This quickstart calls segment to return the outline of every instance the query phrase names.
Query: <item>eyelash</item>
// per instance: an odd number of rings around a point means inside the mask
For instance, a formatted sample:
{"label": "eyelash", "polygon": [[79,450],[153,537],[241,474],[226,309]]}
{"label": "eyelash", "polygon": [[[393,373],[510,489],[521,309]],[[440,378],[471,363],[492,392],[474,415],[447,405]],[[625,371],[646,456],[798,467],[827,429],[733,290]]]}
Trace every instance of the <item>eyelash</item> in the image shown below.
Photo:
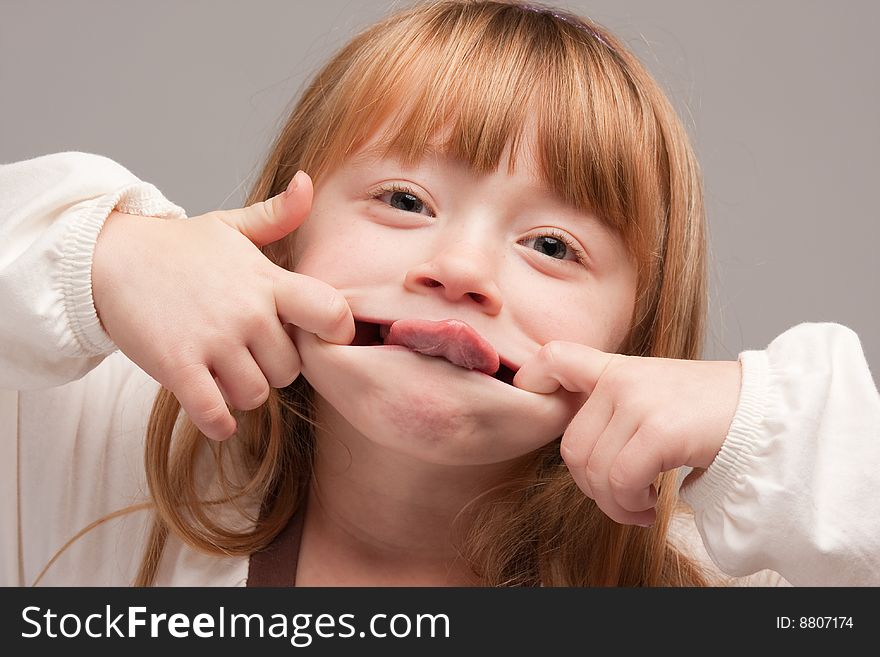
{"label": "eyelash", "polygon": [[572,251],[578,263],[583,265],[587,265],[587,260],[586,255],[582,249],[574,243],[574,241],[563,232],[553,228],[545,228],[539,233],[526,239],[531,239],[534,237],[547,236],[552,237],[561,241]]}
{"label": "eyelash", "polygon": [[388,183],[378,187],[370,193],[371,197],[375,199],[387,192],[399,192],[411,195],[417,198],[426,208],[430,209],[428,205],[421,201],[420,197],[408,186],[397,183]]}
{"label": "eyelash", "polygon": [[[545,228],[541,232],[523,239],[532,239],[536,237],[548,236],[561,241],[570,249],[575,256],[578,264],[587,265],[587,258],[584,252],[572,239],[563,232],[557,229],[551,228]],[[421,200],[419,196],[408,186],[397,183],[389,183],[378,187],[370,193],[371,198],[377,199],[385,193],[392,192],[398,192],[411,195],[418,199],[424,207],[433,213],[429,206]]]}

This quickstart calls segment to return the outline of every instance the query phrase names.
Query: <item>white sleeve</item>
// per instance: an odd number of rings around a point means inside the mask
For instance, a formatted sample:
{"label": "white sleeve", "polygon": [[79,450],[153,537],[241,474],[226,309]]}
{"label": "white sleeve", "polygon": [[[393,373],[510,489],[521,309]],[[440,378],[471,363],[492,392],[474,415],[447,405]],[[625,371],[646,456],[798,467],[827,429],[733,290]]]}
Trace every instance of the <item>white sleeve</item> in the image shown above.
{"label": "white sleeve", "polygon": [[743,378],[739,402],[728,436],[712,465],[698,478],[681,488],[681,498],[694,509],[697,527],[711,559],[728,574],[742,577],[766,568],[777,572],[795,586],[880,586],[880,398],[856,332],[834,323],[803,323],[779,335],[765,351],[746,351],[740,354]]}
{"label": "white sleeve", "polygon": [[71,152],[55,154],[0,166],[0,350],[0,387],[19,390],[47,388],[79,379],[117,348],[101,326],[92,300],[91,263],[97,237],[107,217],[114,209],[131,214],[184,219],[185,211],[166,200],[153,185],[143,182],[113,160],[91,154]]}
{"label": "white sleeve", "polygon": [[[96,238],[112,210],[147,216],[185,218],[184,210],[167,201],[158,190],[108,158],[82,153],[61,153],[0,166],[0,585],[30,585],[55,551],[76,532],[94,520],[133,501],[144,488],[142,443],[151,402],[159,386],[120,352],[105,358],[117,349],[99,323],[92,299],[91,267]],[[75,545],[50,573],[57,583],[80,581],[105,584],[131,581],[118,576],[120,564],[132,565],[139,553],[133,546],[139,535],[111,535],[105,530],[92,532]],[[117,522],[136,527],[141,518],[124,517]]]}

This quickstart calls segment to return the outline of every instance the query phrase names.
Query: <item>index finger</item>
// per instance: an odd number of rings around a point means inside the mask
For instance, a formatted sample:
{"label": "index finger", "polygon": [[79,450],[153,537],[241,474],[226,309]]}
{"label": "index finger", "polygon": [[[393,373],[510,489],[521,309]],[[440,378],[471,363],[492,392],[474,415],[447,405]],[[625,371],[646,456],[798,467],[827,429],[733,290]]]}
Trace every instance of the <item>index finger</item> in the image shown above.
{"label": "index finger", "polygon": [[616,354],[608,354],[583,344],[561,341],[551,341],[544,345],[533,358],[525,362],[512,381],[516,387],[539,393],[553,393],[560,385],[570,392],[582,392],[591,394],[599,378]]}
{"label": "index finger", "polygon": [[325,341],[349,346],[355,335],[355,328],[353,315],[347,301],[342,293],[330,285],[318,279],[295,272],[281,270],[284,272],[274,279],[274,294],[277,313],[282,322],[292,324],[317,335]]}

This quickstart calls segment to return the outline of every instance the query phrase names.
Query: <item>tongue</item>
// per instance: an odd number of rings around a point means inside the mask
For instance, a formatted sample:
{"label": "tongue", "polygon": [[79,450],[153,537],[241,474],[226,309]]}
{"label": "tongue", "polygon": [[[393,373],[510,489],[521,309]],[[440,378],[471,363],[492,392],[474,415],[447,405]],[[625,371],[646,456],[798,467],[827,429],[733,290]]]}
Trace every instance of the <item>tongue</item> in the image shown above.
{"label": "tongue", "polygon": [[500,367],[499,356],[493,347],[469,325],[462,321],[453,319],[438,321],[411,319],[402,319],[393,323],[385,341],[385,345],[400,345],[425,355],[442,357],[454,364],[469,369],[476,369],[490,375],[494,374]]}

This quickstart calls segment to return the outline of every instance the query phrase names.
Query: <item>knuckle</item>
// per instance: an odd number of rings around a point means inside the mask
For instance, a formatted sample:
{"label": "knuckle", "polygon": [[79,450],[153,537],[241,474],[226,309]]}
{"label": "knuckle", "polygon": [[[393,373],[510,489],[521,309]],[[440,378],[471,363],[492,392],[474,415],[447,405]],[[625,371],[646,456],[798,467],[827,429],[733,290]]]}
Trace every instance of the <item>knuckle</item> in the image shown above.
{"label": "knuckle", "polygon": [[157,362],[158,372],[164,377],[187,381],[195,376],[199,369],[205,366],[195,356],[189,347],[177,345],[173,345],[168,348],[161,351],[157,357]]}
{"label": "knuckle", "polygon": [[285,388],[292,384],[298,377],[300,373],[300,369],[297,365],[295,369],[290,369],[283,375],[280,374],[274,377],[269,383],[274,388]]}
{"label": "knuckle", "polygon": [[536,356],[536,363],[538,366],[538,370],[547,373],[554,373],[560,370],[560,364],[565,363],[564,343],[557,341],[551,341],[541,346]]}
{"label": "knuckle", "polygon": [[279,388],[285,388],[291,385],[299,378],[300,372],[299,367],[295,372],[293,372],[283,381],[281,385],[277,386]]}
{"label": "knuckle", "polygon": [[667,432],[663,423],[654,418],[650,418],[645,421],[641,425],[638,432],[645,441],[647,443],[651,445],[659,445],[664,438]]}
{"label": "knuckle", "polygon": [[612,466],[608,475],[608,483],[611,490],[616,494],[624,493],[629,491],[631,487],[632,477],[631,473],[625,463],[618,459]]}
{"label": "knuckle", "polygon": [[631,374],[629,368],[625,367],[619,359],[613,357],[602,377],[604,384],[615,389],[619,389],[628,390],[633,383],[635,383],[634,378]]}
{"label": "knuckle", "polygon": [[607,480],[603,466],[594,459],[590,459],[585,465],[584,470],[586,479],[593,490],[602,489],[606,487],[606,480]]}
{"label": "knuckle", "polygon": [[287,376],[283,377],[282,385],[277,387],[286,387],[290,385],[298,378],[301,373],[302,367],[302,361],[296,348],[291,345],[289,348],[289,353],[290,357],[287,370]]}
{"label": "knuckle", "polygon": [[206,361],[212,363],[216,371],[225,371],[236,362],[235,357],[247,343],[244,330],[240,321],[234,324],[230,321],[229,325],[225,330],[217,329],[210,332],[205,338],[207,356]]}
{"label": "knuckle", "polygon": [[326,311],[328,320],[334,325],[340,324],[347,318],[349,311],[349,307],[347,302],[343,296],[335,292],[328,299]]}
{"label": "knuckle", "polygon": [[568,467],[582,467],[586,465],[585,458],[585,454],[584,450],[578,448],[577,444],[571,440],[567,440],[565,435],[560,445],[560,454],[563,460]]}
{"label": "knuckle", "polygon": [[246,331],[252,334],[260,333],[261,334],[270,331],[273,327],[272,325],[277,319],[260,310],[253,309],[246,311],[244,323]]}
{"label": "knuckle", "polygon": [[301,372],[301,368],[298,364],[294,369],[290,371],[284,381],[285,381],[283,385],[278,387],[286,387],[290,385],[299,378]]}
{"label": "knuckle", "polygon": [[270,220],[273,214],[273,208],[271,204],[271,199],[267,199],[253,204],[249,209],[254,220],[265,222]]}
{"label": "knuckle", "polygon": [[542,346],[539,353],[539,357],[544,364],[551,367],[560,360],[564,356],[562,343],[558,341],[551,341]]}
{"label": "knuckle", "polygon": [[216,432],[223,429],[229,415],[229,411],[225,403],[217,402],[199,410],[194,413],[195,417],[193,418],[197,425],[201,427],[206,427]]}
{"label": "knuckle", "polygon": [[258,408],[268,399],[270,392],[270,386],[266,383],[254,385],[249,391],[247,395],[244,399],[240,406],[240,410],[252,410]]}

